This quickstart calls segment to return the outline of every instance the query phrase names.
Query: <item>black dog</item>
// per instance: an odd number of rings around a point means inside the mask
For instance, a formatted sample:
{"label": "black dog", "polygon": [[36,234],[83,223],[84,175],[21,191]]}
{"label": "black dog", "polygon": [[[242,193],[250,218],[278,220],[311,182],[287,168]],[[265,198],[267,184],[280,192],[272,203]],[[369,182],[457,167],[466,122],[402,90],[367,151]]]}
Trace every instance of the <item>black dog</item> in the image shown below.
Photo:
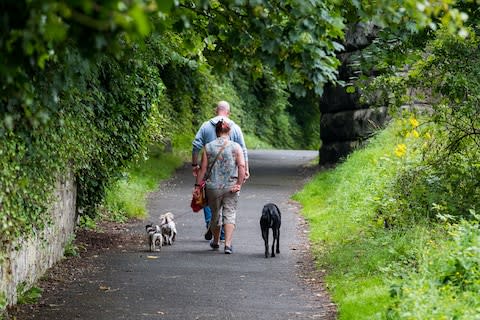
{"label": "black dog", "polygon": [[271,227],[273,234],[273,240],[271,252],[271,257],[275,257],[274,249],[276,240],[276,253],[280,253],[279,246],[280,233],[281,219],[281,213],[279,209],[274,203],[269,203],[264,206],[262,211],[262,215],[260,219],[260,224],[262,235],[265,245],[265,258],[268,258],[268,251],[269,231]]}

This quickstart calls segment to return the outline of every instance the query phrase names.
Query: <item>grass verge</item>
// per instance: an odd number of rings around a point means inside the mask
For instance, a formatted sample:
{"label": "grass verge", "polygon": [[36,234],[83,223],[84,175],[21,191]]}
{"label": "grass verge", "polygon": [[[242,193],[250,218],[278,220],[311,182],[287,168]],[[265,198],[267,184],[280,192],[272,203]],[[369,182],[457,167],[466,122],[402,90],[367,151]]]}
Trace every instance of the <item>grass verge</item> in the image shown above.
{"label": "grass verge", "polygon": [[376,209],[382,190],[388,186],[401,162],[395,160],[394,147],[401,141],[393,127],[379,133],[366,148],[353,153],[344,162],[333,169],[320,173],[301,191],[293,197],[303,205],[303,213],[310,225],[310,238],[318,268],[327,269],[326,283],[334,301],[338,304],[339,319],[380,319],[385,315],[386,309],[391,301],[389,277],[394,271],[389,267],[394,261],[401,264],[408,263],[410,257],[418,255],[416,244],[422,247],[429,235],[421,225],[408,230],[390,230],[385,228],[382,216]]}
{"label": "grass verge", "polygon": [[147,159],[140,161],[128,171],[124,178],[120,180],[108,190],[105,203],[108,219],[118,221],[124,221],[131,218],[145,218],[147,215],[147,202],[146,197],[148,193],[156,190],[160,181],[170,177],[177,167],[178,168],[185,160],[181,153],[167,153],[163,152],[158,148],[152,148]]}
{"label": "grass verge", "polygon": [[[427,168],[420,153],[414,151],[416,145],[426,146],[418,136],[405,134],[402,128],[406,122],[396,121],[388,128],[377,135],[366,148],[353,153],[344,162],[333,169],[319,173],[293,198],[303,205],[303,213],[310,225],[310,238],[317,267],[327,270],[325,282],[338,308],[338,320],[405,319],[414,320],[435,319],[448,319],[477,320],[480,312],[480,217],[472,207],[459,208],[455,215],[435,214],[436,199],[440,198],[449,203],[450,198],[462,196],[455,192],[445,192],[440,188],[427,188],[440,180],[441,176],[429,173],[423,181],[419,170]],[[401,197],[396,197],[400,191],[404,191]],[[467,176],[462,182],[469,182]]]}
{"label": "grass verge", "polygon": [[256,137],[257,136],[245,134],[244,139],[245,137],[245,144],[247,145],[248,149],[274,149],[273,146],[272,146],[266,142],[263,141]]}

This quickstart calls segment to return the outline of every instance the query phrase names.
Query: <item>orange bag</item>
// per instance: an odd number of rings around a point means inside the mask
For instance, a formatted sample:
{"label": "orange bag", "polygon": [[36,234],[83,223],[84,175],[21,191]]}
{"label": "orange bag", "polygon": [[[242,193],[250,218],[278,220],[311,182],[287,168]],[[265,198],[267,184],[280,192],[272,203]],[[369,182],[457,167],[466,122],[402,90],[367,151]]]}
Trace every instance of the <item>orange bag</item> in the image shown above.
{"label": "orange bag", "polygon": [[199,188],[194,192],[192,196],[191,207],[194,212],[197,212],[207,206],[208,202],[207,203],[206,190],[206,185],[205,181],[202,181]]}

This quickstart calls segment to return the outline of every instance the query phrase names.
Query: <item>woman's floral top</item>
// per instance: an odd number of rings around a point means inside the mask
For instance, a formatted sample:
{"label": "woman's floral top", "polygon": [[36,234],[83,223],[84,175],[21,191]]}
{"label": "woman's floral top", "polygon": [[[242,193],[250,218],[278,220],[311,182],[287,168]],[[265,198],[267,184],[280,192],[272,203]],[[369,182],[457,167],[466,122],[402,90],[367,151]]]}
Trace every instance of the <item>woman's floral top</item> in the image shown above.
{"label": "woman's floral top", "polygon": [[[207,188],[212,189],[219,189],[230,188],[236,183],[238,175],[238,171],[235,154],[235,150],[239,147],[238,143],[231,141],[227,139],[228,141],[225,147],[218,157],[218,158],[213,166],[210,176],[206,178]],[[208,163],[206,176],[208,174],[208,170],[212,165],[216,156],[226,141],[226,138],[220,137],[204,146],[207,154]]]}

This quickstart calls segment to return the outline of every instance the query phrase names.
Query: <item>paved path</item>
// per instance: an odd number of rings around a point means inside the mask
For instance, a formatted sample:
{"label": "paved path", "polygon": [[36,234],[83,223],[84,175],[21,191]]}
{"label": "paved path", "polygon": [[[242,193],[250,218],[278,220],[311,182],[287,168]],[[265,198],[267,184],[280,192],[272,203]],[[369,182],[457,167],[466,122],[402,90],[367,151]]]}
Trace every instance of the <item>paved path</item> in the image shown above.
{"label": "paved path", "polygon": [[[251,178],[242,190],[237,218],[237,228],[234,235],[234,255],[224,255],[222,246],[218,252],[211,251],[207,241],[203,239],[204,226],[203,213],[193,213],[189,206],[193,181],[189,165],[178,171],[175,177],[161,186],[160,190],[149,196],[149,212],[154,222],[161,213],[170,211],[175,214],[178,232],[177,240],[174,245],[165,247],[158,253],[148,253],[146,245],[136,250],[112,251],[98,257],[96,262],[103,267],[88,280],[73,284],[51,303],[55,307],[42,309],[42,314],[36,314],[32,319],[116,319],[268,319],[327,319],[327,301],[315,295],[298,277],[299,267],[302,263],[298,248],[305,244],[305,237],[298,237],[298,207],[288,199],[305,181],[302,168],[316,157],[317,152],[303,151],[250,151]],[[263,204],[274,201],[282,210],[281,253],[275,258],[264,259],[264,249],[259,226],[259,219]],[[130,231],[137,233],[144,232],[143,222]]]}

